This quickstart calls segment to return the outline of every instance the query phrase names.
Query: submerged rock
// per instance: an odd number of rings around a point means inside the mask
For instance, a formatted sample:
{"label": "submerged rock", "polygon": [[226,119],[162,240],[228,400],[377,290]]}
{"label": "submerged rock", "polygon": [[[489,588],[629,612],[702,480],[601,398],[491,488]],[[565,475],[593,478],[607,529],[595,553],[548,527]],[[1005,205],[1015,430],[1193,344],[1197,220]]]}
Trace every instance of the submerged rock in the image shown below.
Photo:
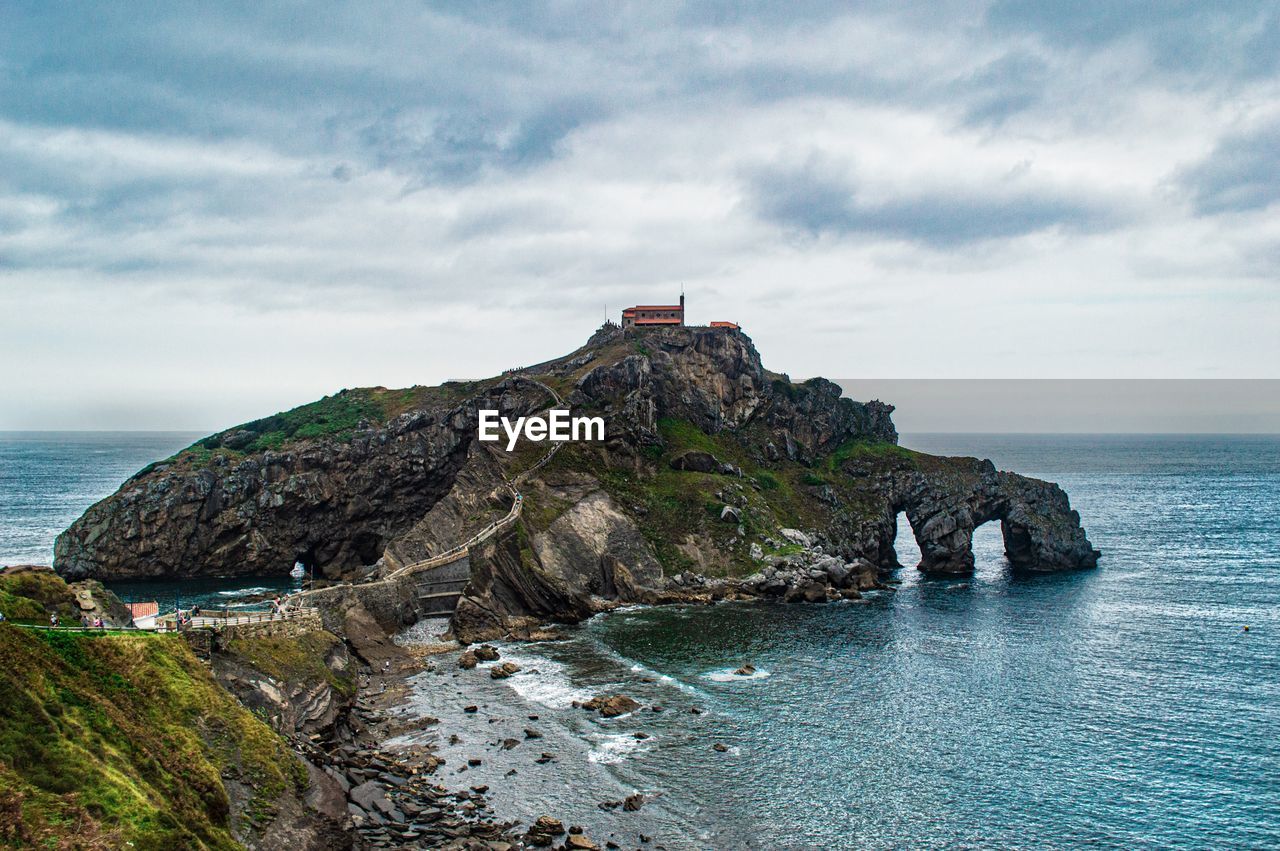
{"label": "submerged rock", "polygon": [[482,644],[470,650],[478,661],[497,661],[500,657],[498,650],[491,645],[486,644]]}
{"label": "submerged rock", "polygon": [[609,718],[616,717],[639,709],[641,704],[628,696],[617,694],[616,695],[600,696],[594,697],[580,706],[587,711],[599,711],[602,717]]}

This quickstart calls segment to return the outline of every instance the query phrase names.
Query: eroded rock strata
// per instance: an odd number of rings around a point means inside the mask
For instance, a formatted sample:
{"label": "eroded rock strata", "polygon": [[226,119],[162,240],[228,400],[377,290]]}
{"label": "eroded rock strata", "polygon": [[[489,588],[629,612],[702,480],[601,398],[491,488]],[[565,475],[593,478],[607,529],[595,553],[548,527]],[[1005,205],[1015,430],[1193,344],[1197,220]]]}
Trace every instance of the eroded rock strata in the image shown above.
{"label": "eroded rock strata", "polygon": [[[56,542],[56,568],[68,577],[200,576],[285,572],[299,559],[330,579],[367,578],[445,550],[506,513],[513,503],[509,482],[522,475],[523,514],[516,525],[472,550],[469,581],[454,622],[461,637],[525,633],[546,620],[573,621],[617,604],[690,598],[712,588],[722,595],[770,594],[779,573],[844,574],[834,583],[809,575],[790,599],[826,599],[833,592],[857,591],[868,565],[881,572],[900,567],[893,547],[899,515],[905,513],[922,551],[921,571],[959,575],[973,570],[972,531],[983,522],[1000,522],[1009,560],[1019,570],[1052,571],[1094,567],[1098,558],[1064,492],[1055,484],[996,470],[988,460],[931,456],[899,447],[890,404],[845,400],[834,383],[818,378],[798,383],[766,369],[747,335],[727,329],[675,328],[632,334],[607,326],[571,355],[494,379],[429,388],[356,390],[212,436],[173,458],[144,470],[74,523]],[[513,452],[476,440],[477,411],[491,407],[512,418],[544,410],[557,392],[575,412],[606,419],[605,442],[569,444],[539,468],[550,444],[522,440]]]}

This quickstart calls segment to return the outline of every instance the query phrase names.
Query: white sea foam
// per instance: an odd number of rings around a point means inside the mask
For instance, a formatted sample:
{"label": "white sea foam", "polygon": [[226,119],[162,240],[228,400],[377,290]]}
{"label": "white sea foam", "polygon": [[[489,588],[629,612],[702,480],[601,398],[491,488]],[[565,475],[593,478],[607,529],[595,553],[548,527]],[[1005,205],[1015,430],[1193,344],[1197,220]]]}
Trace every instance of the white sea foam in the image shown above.
{"label": "white sea foam", "polygon": [[682,692],[702,698],[706,697],[704,692],[672,676],[658,672],[637,662],[630,667],[631,672],[650,678],[661,684],[672,687]]}
{"label": "white sea foam", "polygon": [[218,596],[229,597],[237,597],[270,593],[275,589],[267,587],[255,587],[251,588],[247,588],[221,591],[217,592]]}
{"label": "white sea foam", "polygon": [[591,744],[591,749],[588,754],[588,760],[593,763],[604,764],[615,764],[620,762],[635,753],[644,749],[647,744],[654,741],[652,737],[643,740],[637,739],[632,734],[616,734],[594,733],[588,735],[587,739]]}
{"label": "white sea foam", "polygon": [[[564,665],[551,659],[510,653],[504,648],[501,661],[510,661],[520,666],[521,671],[501,681],[526,700],[538,703],[549,708],[568,708],[574,701],[583,702],[591,699],[593,693],[574,686]],[[479,666],[487,669],[498,662]]]}
{"label": "white sea foam", "polygon": [[722,669],[705,673],[701,676],[705,679],[717,682],[724,683],[757,680],[768,678],[770,676],[770,672],[759,668],[750,674],[742,675],[734,673],[735,669]]}

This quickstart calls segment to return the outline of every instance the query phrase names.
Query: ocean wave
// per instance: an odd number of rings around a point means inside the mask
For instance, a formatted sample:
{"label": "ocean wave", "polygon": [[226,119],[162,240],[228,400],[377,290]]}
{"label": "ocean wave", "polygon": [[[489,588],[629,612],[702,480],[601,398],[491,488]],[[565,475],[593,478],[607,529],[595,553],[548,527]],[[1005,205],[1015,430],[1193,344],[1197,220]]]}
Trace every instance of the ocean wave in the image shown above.
{"label": "ocean wave", "polygon": [[714,682],[725,683],[765,679],[771,675],[769,671],[761,669],[756,669],[753,673],[744,675],[735,673],[735,669],[721,669],[702,674],[703,678]]}
{"label": "ocean wave", "polygon": [[594,733],[586,737],[591,746],[587,756],[590,762],[600,764],[615,764],[621,762],[636,753],[646,749],[646,745],[654,741],[653,737],[641,740],[630,734],[614,734]]}
{"label": "ocean wave", "polygon": [[270,587],[254,587],[238,589],[226,590],[216,592],[218,596],[227,597],[234,597],[263,594],[271,593],[278,590]]}
{"label": "ocean wave", "polygon": [[684,693],[701,698],[707,698],[706,694],[698,688],[679,679],[656,670],[630,657],[624,655],[601,643],[596,642],[593,649],[598,653],[627,668],[630,673],[639,675],[643,678],[651,679],[658,683],[674,688]]}
{"label": "ocean wave", "polygon": [[[502,661],[510,661],[520,666],[521,671],[501,681],[527,701],[535,702],[549,708],[569,708],[574,701],[584,702],[594,697],[591,692],[574,686],[563,664],[545,657],[511,653],[504,649],[502,653]],[[487,668],[499,663],[482,663],[481,668]]]}

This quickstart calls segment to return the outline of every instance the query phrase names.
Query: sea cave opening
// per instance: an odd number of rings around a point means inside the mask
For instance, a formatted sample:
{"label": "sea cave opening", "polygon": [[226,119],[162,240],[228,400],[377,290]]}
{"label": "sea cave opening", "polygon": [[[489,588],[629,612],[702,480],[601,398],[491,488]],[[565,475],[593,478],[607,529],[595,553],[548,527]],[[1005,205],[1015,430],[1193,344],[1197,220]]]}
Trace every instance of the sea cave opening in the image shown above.
{"label": "sea cave opening", "polygon": [[[1009,567],[1003,533],[999,519],[993,519],[976,526],[972,538],[972,547],[975,575],[1003,574]],[[899,511],[896,518],[894,549],[899,564],[906,569],[898,577],[907,583],[920,574],[917,568],[921,560],[921,551],[910,522],[905,511]]]}
{"label": "sea cave opening", "polygon": [[[894,543],[894,549],[899,564],[913,575],[917,573],[915,569],[921,561],[921,552],[908,518],[905,511],[899,511],[896,517],[896,535]],[[907,574],[903,574],[900,578],[907,580]]]}
{"label": "sea cave opening", "polygon": [[999,520],[993,520],[982,523],[973,530],[972,549],[974,556],[975,575],[990,574],[994,573],[1001,574],[1007,569],[1008,565],[1005,555],[1004,541]]}

